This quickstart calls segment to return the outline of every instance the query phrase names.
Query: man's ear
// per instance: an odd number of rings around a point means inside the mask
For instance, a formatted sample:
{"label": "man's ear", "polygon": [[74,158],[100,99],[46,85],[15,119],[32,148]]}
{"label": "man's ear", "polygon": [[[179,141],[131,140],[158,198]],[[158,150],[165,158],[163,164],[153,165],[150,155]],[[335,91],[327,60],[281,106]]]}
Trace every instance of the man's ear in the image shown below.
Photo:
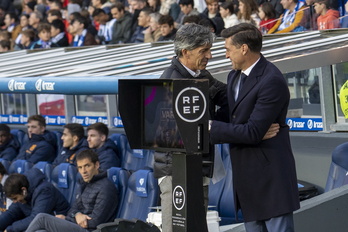
{"label": "man's ear", "polygon": [[104,134],[103,136],[102,134],[101,139],[104,143],[105,142],[107,138]]}

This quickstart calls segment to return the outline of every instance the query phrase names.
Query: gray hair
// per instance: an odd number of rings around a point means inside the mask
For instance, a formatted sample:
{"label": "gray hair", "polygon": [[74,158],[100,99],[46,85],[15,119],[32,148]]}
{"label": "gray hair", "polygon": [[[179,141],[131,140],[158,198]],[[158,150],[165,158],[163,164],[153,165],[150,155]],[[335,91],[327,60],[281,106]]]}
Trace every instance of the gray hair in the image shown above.
{"label": "gray hair", "polygon": [[177,32],[174,41],[174,51],[177,56],[180,57],[182,56],[182,50],[184,49],[189,50],[189,51],[197,48],[198,47],[208,45],[212,45],[212,44],[214,40],[214,35],[210,30],[209,28],[197,24],[191,23],[190,23],[180,27],[180,28]]}
{"label": "gray hair", "polygon": [[159,19],[161,16],[161,14],[157,12],[153,13],[152,12],[149,16],[154,19],[155,22],[158,23]]}

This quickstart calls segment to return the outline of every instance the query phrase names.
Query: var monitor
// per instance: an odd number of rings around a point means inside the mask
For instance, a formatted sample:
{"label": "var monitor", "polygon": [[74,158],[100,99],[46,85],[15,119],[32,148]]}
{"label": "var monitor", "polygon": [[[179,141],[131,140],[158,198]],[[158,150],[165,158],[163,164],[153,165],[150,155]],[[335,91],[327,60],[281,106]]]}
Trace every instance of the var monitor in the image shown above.
{"label": "var monitor", "polygon": [[[207,148],[208,138],[207,132],[208,119],[206,109],[208,108],[205,93],[208,88],[208,82],[203,80],[191,81],[164,79],[148,80],[119,80],[119,107],[122,120],[128,139],[132,148],[151,149],[161,151],[178,151],[187,152],[187,150],[201,152]],[[202,87],[207,87],[202,90]]]}

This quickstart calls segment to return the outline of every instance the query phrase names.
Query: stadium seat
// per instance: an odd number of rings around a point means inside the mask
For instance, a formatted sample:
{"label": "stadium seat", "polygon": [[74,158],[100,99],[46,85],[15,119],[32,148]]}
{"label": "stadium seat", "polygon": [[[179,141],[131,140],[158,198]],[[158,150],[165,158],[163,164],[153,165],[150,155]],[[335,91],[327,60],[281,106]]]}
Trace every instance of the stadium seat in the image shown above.
{"label": "stadium seat", "polygon": [[51,176],[53,168],[53,165],[45,161],[41,161],[37,163],[33,166],[33,168],[37,168],[38,169],[43,173],[45,174],[47,181],[51,182]]}
{"label": "stadium seat", "polygon": [[129,179],[127,188],[125,196],[122,204],[119,209],[118,217],[124,219],[130,220],[136,218],[145,221],[150,210],[149,207],[157,206],[159,195],[159,189],[157,181],[154,177],[153,171],[149,170],[138,170],[132,174]]}
{"label": "stadium seat", "polygon": [[[127,189],[127,187],[129,176],[130,175],[128,171],[119,167],[112,167],[107,170],[107,172],[108,178],[113,182],[118,190],[119,196],[119,201],[118,208],[120,208],[120,204],[121,206]],[[115,216],[118,217],[118,215]]]}
{"label": "stadium seat", "polygon": [[57,153],[58,156],[58,154],[61,150],[63,145],[63,141],[61,140],[62,134],[62,132],[58,131],[52,131],[53,135],[54,133],[56,137]]}
{"label": "stadium seat", "polygon": [[219,217],[221,218],[220,225],[225,225],[242,222],[242,215],[240,211],[238,213],[237,218],[235,214],[235,210],[233,194],[232,171],[232,167],[230,159],[230,153],[228,144],[220,144],[220,149],[224,166],[226,170],[226,176],[220,181],[215,184],[210,183],[209,190],[209,205],[216,206],[216,209],[219,213]]}
{"label": "stadium seat", "polygon": [[9,172],[9,168],[11,164],[11,162],[7,160],[0,158],[0,163],[2,163],[2,164],[7,171],[8,172]]}
{"label": "stadium seat", "polygon": [[51,182],[66,198],[69,203],[72,203],[75,193],[75,186],[76,182],[77,170],[75,166],[71,164],[67,163],[61,163],[53,169],[51,177]]}
{"label": "stadium seat", "polygon": [[22,130],[18,129],[11,129],[11,133],[14,137],[14,138],[18,140],[19,144],[21,145],[23,144],[23,140],[26,133]]}
{"label": "stadium seat", "polygon": [[24,160],[16,160],[12,162],[9,168],[9,172],[10,174],[14,173],[23,174],[27,171],[32,168],[33,164],[31,162]]}
{"label": "stadium seat", "polygon": [[114,141],[118,148],[121,155],[121,167],[127,170],[134,171],[141,169],[153,169],[154,160],[153,151],[149,150],[137,149],[131,149],[127,137],[123,134],[119,134],[115,133],[110,136],[110,139]]}
{"label": "stadium seat", "polygon": [[340,144],[340,145],[336,147],[332,153],[332,159],[326,184],[325,191],[326,192],[331,190],[342,186],[348,184],[348,152],[347,154],[348,148],[348,142],[346,143]]}

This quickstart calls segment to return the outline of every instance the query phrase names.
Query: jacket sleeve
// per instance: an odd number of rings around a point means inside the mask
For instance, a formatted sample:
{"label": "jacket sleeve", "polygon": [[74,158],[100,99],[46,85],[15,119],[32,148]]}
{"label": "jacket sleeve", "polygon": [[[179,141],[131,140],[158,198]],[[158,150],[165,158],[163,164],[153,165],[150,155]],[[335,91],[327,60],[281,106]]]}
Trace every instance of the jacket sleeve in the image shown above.
{"label": "jacket sleeve", "polygon": [[[8,232],[11,231],[11,225],[14,222],[24,216],[19,206],[20,203],[13,203],[6,212],[2,213],[0,216],[0,231],[2,231],[6,229]],[[9,228],[10,230],[8,230]]]}
{"label": "jacket sleeve", "polygon": [[46,142],[40,142],[33,152],[33,153],[27,160],[30,162],[35,164],[36,163],[40,161],[49,161],[53,159],[50,157],[54,156],[55,158],[56,154],[55,149],[54,150],[53,146],[45,141]]}
{"label": "jacket sleeve", "polygon": [[2,158],[6,160],[11,161],[16,157],[18,153],[16,149],[12,147],[8,147],[8,148],[4,150],[1,154]]}
{"label": "jacket sleeve", "polygon": [[302,7],[296,14],[295,17],[294,22],[288,27],[287,27],[280,31],[274,32],[277,33],[283,33],[292,32],[296,27],[300,26],[300,24],[304,16],[304,11]]}
{"label": "jacket sleeve", "polygon": [[42,188],[38,188],[34,191],[38,192],[36,197],[33,194],[32,205],[32,210],[29,216],[26,217],[20,220],[15,221],[12,225],[7,228],[7,232],[12,232],[10,231],[18,232],[25,231],[31,222],[35,217],[37,214],[42,213],[46,213],[50,214],[54,213],[52,211],[55,204],[55,199],[52,193],[50,188],[46,187]]}
{"label": "jacket sleeve", "polygon": [[113,185],[111,182],[107,185],[102,186],[102,191],[99,191],[95,204],[95,206],[91,215],[89,215],[92,219],[88,221],[88,228],[96,228],[99,224],[104,223],[108,218],[112,218],[110,217],[116,215],[109,215],[114,212],[117,207],[118,203],[118,198],[117,189]]}

